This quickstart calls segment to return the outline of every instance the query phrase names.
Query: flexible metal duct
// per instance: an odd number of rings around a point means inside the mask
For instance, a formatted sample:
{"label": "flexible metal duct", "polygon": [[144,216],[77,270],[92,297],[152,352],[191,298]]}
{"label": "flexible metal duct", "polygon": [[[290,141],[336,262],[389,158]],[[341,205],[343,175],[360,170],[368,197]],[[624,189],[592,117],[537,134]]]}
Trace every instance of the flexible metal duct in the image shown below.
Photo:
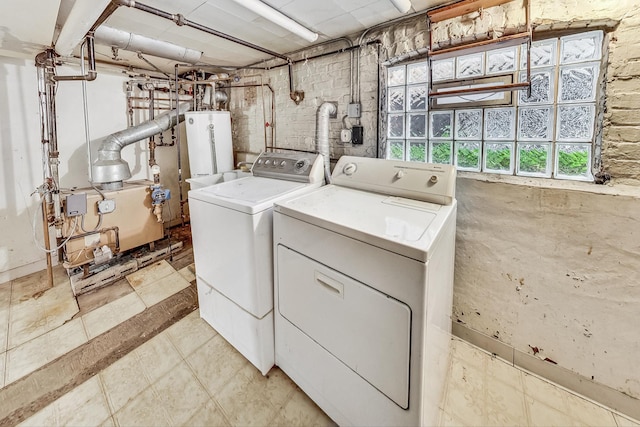
{"label": "flexible metal duct", "polygon": [[153,119],[110,135],[103,140],[98,152],[98,157],[92,166],[93,183],[101,184],[102,188],[111,190],[122,188],[122,182],[131,177],[131,174],[128,163],[121,158],[121,150],[126,146],[141,140],[145,139],[169,129],[178,123],[184,120],[184,113],[191,109],[191,103],[184,103],[179,105],[177,109],[166,112]]}
{"label": "flexible metal duct", "polygon": [[330,184],[331,177],[330,164],[329,130],[329,119],[331,115],[337,114],[337,109],[335,104],[328,102],[324,102],[319,108],[317,112],[316,131],[316,136],[317,150],[324,157],[325,179],[326,184]]}
{"label": "flexible metal duct", "polygon": [[197,63],[202,56],[202,52],[170,43],[165,41],[150,38],[102,25],[95,30],[95,41],[100,44],[118,48],[129,51],[138,52],[163,58],[171,59],[177,61],[191,63]]}

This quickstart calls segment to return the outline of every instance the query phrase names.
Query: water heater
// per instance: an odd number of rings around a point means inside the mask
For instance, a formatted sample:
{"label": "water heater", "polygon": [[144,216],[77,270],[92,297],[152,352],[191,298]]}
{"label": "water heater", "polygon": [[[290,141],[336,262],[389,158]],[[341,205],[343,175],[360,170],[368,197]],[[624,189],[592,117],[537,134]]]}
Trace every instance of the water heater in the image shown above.
{"label": "water heater", "polygon": [[230,113],[226,111],[198,111],[185,113],[185,118],[189,160],[190,169],[192,177],[204,176],[233,170],[233,150],[232,146]]}

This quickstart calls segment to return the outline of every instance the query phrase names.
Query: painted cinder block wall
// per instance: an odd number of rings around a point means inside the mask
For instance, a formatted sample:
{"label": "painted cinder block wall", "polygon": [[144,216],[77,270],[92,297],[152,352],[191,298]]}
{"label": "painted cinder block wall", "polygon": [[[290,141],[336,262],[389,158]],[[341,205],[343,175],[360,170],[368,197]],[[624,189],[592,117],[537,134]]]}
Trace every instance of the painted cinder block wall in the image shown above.
{"label": "painted cinder block wall", "polygon": [[[457,185],[458,210],[453,321],[460,327],[487,337],[513,349],[515,353],[528,355],[552,360],[560,367],[640,400],[640,367],[637,362],[640,346],[637,326],[640,322],[640,110],[640,5],[631,1],[602,0],[595,2],[537,0],[532,2],[532,19],[535,24],[567,23],[584,20],[614,20],[620,23],[608,36],[608,54],[602,148],[603,166],[613,179],[608,185],[531,179],[490,177],[460,172]],[[422,17],[368,32],[365,40],[380,39],[381,45],[362,49],[360,64],[360,96],[365,142],[362,146],[340,145],[339,133],[349,100],[349,53],[343,53],[294,64],[295,89],[305,90],[305,100],[297,106],[288,97],[288,77],[285,68],[251,72],[261,77],[243,77],[240,83],[261,82],[270,84],[275,90],[275,146],[308,150],[315,147],[315,112],[323,101],[338,101],[338,118],[330,122],[331,155],[335,160],[344,154],[373,157],[377,151],[378,62],[427,46],[426,25]],[[234,144],[239,160],[252,159],[264,146],[263,120],[252,119],[262,115],[262,99],[249,93],[251,89],[233,89],[230,103],[234,124]],[[345,47],[345,43],[336,43],[293,55],[297,59]],[[359,34],[352,38],[356,44]]]}

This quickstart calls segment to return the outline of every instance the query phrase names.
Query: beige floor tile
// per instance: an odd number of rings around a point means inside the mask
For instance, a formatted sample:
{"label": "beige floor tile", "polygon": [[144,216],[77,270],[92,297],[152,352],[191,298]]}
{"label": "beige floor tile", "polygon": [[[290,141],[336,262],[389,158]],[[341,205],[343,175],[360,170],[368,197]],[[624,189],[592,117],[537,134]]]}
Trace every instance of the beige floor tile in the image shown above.
{"label": "beige floor tile", "polygon": [[486,352],[470,344],[458,339],[452,340],[453,346],[453,355],[466,364],[480,370],[484,370],[488,359],[490,355]]}
{"label": "beige floor tile", "polygon": [[484,425],[486,424],[484,395],[474,393],[469,388],[465,389],[459,384],[450,384],[447,390],[444,407],[445,412],[449,414],[455,414],[456,418],[463,422],[466,425]]}
{"label": "beige floor tile", "polygon": [[[46,269],[35,273],[13,280],[12,285],[11,304],[14,305],[32,298],[39,298],[41,294],[49,288],[47,273]],[[64,268],[61,265],[53,267],[54,287],[62,285],[70,289],[70,280]]]}
{"label": "beige floor tile", "polygon": [[563,427],[575,425],[575,422],[566,413],[554,408],[550,407],[543,403],[527,395],[525,399],[527,406],[529,417],[529,425],[534,426],[554,426]]}
{"label": "beige floor tile", "polygon": [[296,389],[291,397],[285,405],[278,413],[275,418],[269,424],[275,426],[298,426],[302,427],[311,426],[334,426],[335,424],[306,394],[299,389]]}
{"label": "beige floor tile", "polygon": [[5,383],[5,371],[7,352],[2,352],[4,353],[0,353],[0,389],[4,387]]}
{"label": "beige floor tile", "polygon": [[167,334],[163,332],[143,344],[134,351],[138,359],[144,373],[152,384],[168,372],[175,366],[182,361],[182,358],[169,339]]}
{"label": "beige floor tile", "polygon": [[216,397],[216,399],[233,425],[250,426],[266,426],[276,416],[278,409],[273,406],[265,395],[260,392],[260,388],[252,381],[243,375],[235,375],[223,388]]}
{"label": "beige floor tile", "polygon": [[187,364],[183,361],[151,386],[155,389],[159,401],[167,411],[172,421],[172,425],[181,425],[188,421],[198,410],[211,399],[205,390],[193,374]]}
{"label": "beige floor tile", "polygon": [[69,283],[63,283],[35,295],[30,298],[22,299],[12,299],[12,304],[10,310],[10,318],[8,342],[8,348],[12,349],[32,339],[42,335],[62,325],[71,319],[79,310]]}
{"label": "beige floor tile", "polygon": [[153,282],[142,284],[135,288],[136,292],[148,307],[149,307],[167,298],[185,288],[191,284],[175,270],[172,274],[161,278]]}
{"label": "beige floor tile", "polygon": [[579,421],[579,425],[584,426],[616,426],[615,420],[611,412],[592,402],[583,398],[567,392],[566,396],[566,401],[570,416],[574,419]]}
{"label": "beige floor tile", "polygon": [[501,359],[494,357],[490,357],[487,361],[487,379],[496,380],[515,388],[521,393],[523,390],[523,386],[522,371],[509,364]]}
{"label": "beige floor tile", "polygon": [[116,422],[119,426],[171,426],[172,423],[168,413],[165,409],[152,387],[146,389],[133,400],[126,405],[114,415]]}
{"label": "beige floor tile", "polygon": [[518,426],[527,425],[527,419],[524,395],[521,389],[517,389],[493,378],[489,376],[487,386],[487,394],[485,402],[486,408],[486,424],[498,426]]}
{"label": "beige floor tile", "polygon": [[196,426],[219,427],[224,427],[231,426],[230,422],[227,420],[222,411],[212,399],[209,399],[205,404],[200,407],[197,411],[187,422],[183,424],[185,427]]}
{"label": "beige floor tile", "polygon": [[196,280],[195,271],[195,264],[193,263],[179,270],[178,272],[189,282]]}
{"label": "beige floor tile", "polygon": [[466,424],[462,421],[456,418],[455,415],[447,414],[449,413],[442,412],[440,418],[440,420],[438,426],[443,427],[456,427],[465,426]]}
{"label": "beige floor tile", "polygon": [[199,309],[188,315],[178,322],[167,329],[166,331],[170,339],[184,359],[195,351],[199,347],[218,334],[210,325],[200,318]]}
{"label": "beige floor tile", "polygon": [[11,286],[11,282],[7,282],[7,283],[0,285],[0,352],[3,352],[7,350],[7,344],[9,321],[10,306]]}
{"label": "beige floor tile", "polygon": [[117,427],[114,418],[113,420],[113,416],[109,416],[100,426],[101,427]]}
{"label": "beige floor tile", "polygon": [[249,363],[244,357],[219,335],[217,335],[200,347],[186,359],[199,380],[213,397],[217,399],[217,395],[224,386],[241,368]]}
{"label": "beige floor tile", "polygon": [[613,414],[615,420],[618,427],[640,427],[640,422],[637,422],[631,419],[617,414]]}
{"label": "beige floor tile", "polygon": [[151,283],[177,272],[166,260],[160,260],[127,276],[126,277],[133,288],[136,289],[141,286]]}
{"label": "beige floor tile", "polygon": [[97,376],[95,376],[47,406],[33,416],[23,422],[20,426],[99,426],[108,421],[111,416],[108,406]]}
{"label": "beige floor tile", "polygon": [[450,373],[449,386],[457,384],[473,393],[482,394],[484,393],[485,387],[486,375],[484,371],[476,368],[456,358],[452,358],[451,370]]}
{"label": "beige floor tile", "polygon": [[62,355],[74,349],[87,341],[87,337],[84,328],[80,319],[75,319],[57,328],[50,332],[25,343],[7,352],[6,371],[6,385],[31,372]]}
{"label": "beige floor tile", "polygon": [[89,339],[91,339],[107,331],[137,314],[145,310],[146,307],[144,303],[136,293],[130,293],[120,298],[90,312],[81,317],[84,323]]}
{"label": "beige floor tile", "polygon": [[560,412],[565,413],[568,411],[565,402],[566,391],[547,381],[541,379],[536,376],[523,372],[524,391],[526,395],[533,398],[549,407],[558,409]]}
{"label": "beige floor tile", "polygon": [[99,374],[105,389],[106,395],[113,413],[118,411],[143,391],[151,385],[144,374],[136,354],[132,351],[108,367]]}

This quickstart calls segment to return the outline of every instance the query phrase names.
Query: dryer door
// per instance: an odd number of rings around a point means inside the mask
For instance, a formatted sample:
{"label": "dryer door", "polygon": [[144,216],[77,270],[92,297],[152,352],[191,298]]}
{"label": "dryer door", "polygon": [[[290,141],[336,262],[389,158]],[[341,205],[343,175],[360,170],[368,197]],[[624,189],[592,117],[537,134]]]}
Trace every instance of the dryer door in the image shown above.
{"label": "dryer door", "polygon": [[283,246],[278,246],[278,300],[280,314],[377,389],[402,408],[407,409],[409,400],[409,379],[411,311],[407,305]]}

